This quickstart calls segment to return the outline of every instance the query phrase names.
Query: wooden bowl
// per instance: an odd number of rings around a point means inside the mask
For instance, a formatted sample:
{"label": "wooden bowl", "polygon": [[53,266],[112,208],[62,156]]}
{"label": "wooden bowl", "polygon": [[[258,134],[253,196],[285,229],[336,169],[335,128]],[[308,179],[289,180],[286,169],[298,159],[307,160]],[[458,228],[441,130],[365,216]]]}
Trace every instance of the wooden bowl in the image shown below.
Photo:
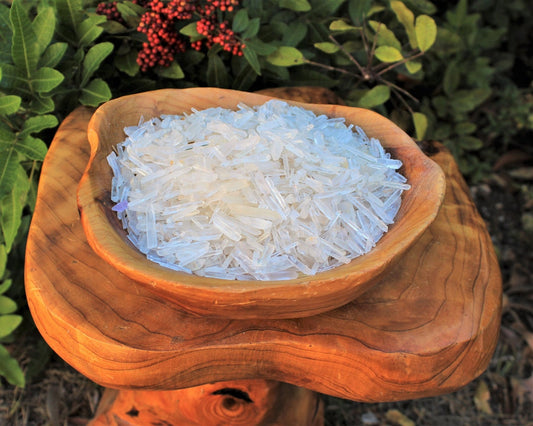
{"label": "wooden bowl", "polygon": [[404,192],[401,206],[394,223],[369,253],[356,258],[348,264],[311,276],[303,276],[293,280],[275,281],[235,281],[201,277],[171,270],[150,261],[129,242],[120,222],[111,208],[114,204],[110,198],[112,171],[105,159],[113,147],[125,139],[124,127],[137,125],[141,115],[146,119],[164,114],[176,114],[190,112],[191,108],[204,109],[217,106],[234,109],[239,102],[252,106],[263,104],[272,97],[251,93],[211,88],[168,89],[131,95],[107,102],[96,110],[88,126],[88,137],[91,148],[91,156],[78,188],[78,203],[82,224],[89,244],[100,257],[133,280],[132,292],[138,284],[147,286],[157,294],[192,312],[207,316],[242,319],[247,318],[290,318],[303,317],[325,312],[348,303],[369,288],[386,269],[401,258],[402,254],[417,240],[437,215],[444,196],[445,182],[443,173],[437,164],[425,156],[409,136],[389,120],[369,110],[336,105],[308,104],[286,101],[290,104],[300,106],[330,117],[344,117],[347,123],[357,124],[371,137],[377,137],[393,157],[403,161],[401,172],[407,179],[412,188]]}

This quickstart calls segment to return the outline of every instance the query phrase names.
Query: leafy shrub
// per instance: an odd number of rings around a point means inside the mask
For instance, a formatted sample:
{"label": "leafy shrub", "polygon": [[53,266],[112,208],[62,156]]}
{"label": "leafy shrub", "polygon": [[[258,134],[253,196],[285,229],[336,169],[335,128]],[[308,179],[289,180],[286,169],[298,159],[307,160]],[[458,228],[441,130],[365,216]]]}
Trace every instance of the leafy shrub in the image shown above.
{"label": "leafy shrub", "polygon": [[[46,130],[56,128],[62,112],[73,108],[72,98],[85,105],[94,106],[112,97],[107,84],[101,79],[91,77],[114,47],[110,42],[94,43],[104,29],[97,25],[106,20],[102,16],[87,16],[80,1],[57,0],[55,8],[42,2],[36,12],[32,10],[33,20],[20,0],[15,0],[10,7],[0,4],[0,136],[0,338],[4,341],[12,339],[12,333],[22,321],[22,317],[13,313],[17,310],[17,303],[5,294],[15,280],[16,287],[23,288],[20,260],[34,205],[39,169],[47,151],[47,145],[41,136]],[[9,382],[20,386],[24,385],[24,376],[17,364],[10,356],[4,346],[0,346],[0,372]]]}

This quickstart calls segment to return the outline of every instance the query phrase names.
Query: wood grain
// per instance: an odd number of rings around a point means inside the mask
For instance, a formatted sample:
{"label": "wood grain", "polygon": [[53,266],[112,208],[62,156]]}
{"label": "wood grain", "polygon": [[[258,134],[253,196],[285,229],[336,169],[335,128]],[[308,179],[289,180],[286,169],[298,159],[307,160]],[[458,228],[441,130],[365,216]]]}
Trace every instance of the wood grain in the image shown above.
{"label": "wood grain", "polygon": [[26,264],[26,292],[30,309],[39,330],[53,350],[80,372],[101,385],[115,389],[174,390],[226,380],[261,379],[280,381],[339,397],[366,402],[410,399],[450,392],[468,383],[486,368],[496,345],[501,313],[501,277],[491,241],[484,224],[468,194],[468,190],[450,154],[439,143],[432,144],[435,154],[431,157],[443,168],[447,181],[445,200],[436,219],[418,241],[378,283],[359,298],[340,308],[316,316],[279,320],[237,320],[204,318],[187,312],[131,280],[100,259],[89,247],[82,229],[75,199],[76,187],[90,154],[85,129],[93,111],[81,108],[69,115],[59,129],[43,166],[36,208],[28,238]]}
{"label": "wood grain", "polygon": [[223,382],[174,391],[127,391],[106,390],[95,418],[87,426],[160,425],[216,426],[230,425],[285,426],[292,425],[323,426],[323,404],[318,395],[311,391],[283,383],[261,380],[243,380],[239,381]]}
{"label": "wood grain", "polygon": [[[146,284],[150,290],[194,313],[224,318],[288,318],[314,315],[343,305],[361,294],[409,248],[435,218],[443,199],[445,187],[444,175],[438,165],[422,153],[410,137],[391,121],[373,111],[337,105],[290,103],[304,106],[318,115],[344,118],[347,124],[360,125],[369,137],[376,137],[394,158],[402,160],[401,172],[412,187],[402,194],[402,202],[393,224],[370,252],[353,260],[349,263],[312,276],[302,276],[292,280],[276,281],[241,280],[224,280],[198,276],[172,270],[150,261],[128,241],[127,235],[112,209],[110,194],[112,173],[106,158],[117,144],[124,140],[124,127],[138,124],[140,117],[147,119],[167,114],[181,114],[194,108],[205,109],[213,107],[234,108],[242,102],[250,106],[262,105],[271,98],[264,95],[214,88],[194,88],[190,89],[167,89],[141,93],[112,100],[98,108],[89,122],[88,136],[91,147],[91,157],[78,189],[78,204],[81,214],[81,222],[90,245],[103,259],[140,284]],[[298,97],[308,92],[299,90]],[[288,91],[290,97],[294,91]]]}

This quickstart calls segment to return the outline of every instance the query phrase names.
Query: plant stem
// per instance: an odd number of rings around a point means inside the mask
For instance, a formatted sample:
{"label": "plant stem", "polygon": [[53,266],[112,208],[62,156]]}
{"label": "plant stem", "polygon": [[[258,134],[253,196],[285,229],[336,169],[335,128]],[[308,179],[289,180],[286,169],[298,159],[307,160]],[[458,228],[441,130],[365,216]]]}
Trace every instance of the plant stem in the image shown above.
{"label": "plant stem", "polygon": [[419,100],[412,95],[407,91],[396,85],[386,80],[382,79],[381,80],[382,82],[388,86],[400,92],[411,99],[412,100],[417,103],[419,103]]}
{"label": "plant stem", "polygon": [[371,76],[367,69],[362,67],[356,59],[331,35],[329,35],[330,40],[349,58],[351,62],[355,64],[361,74],[361,75],[364,80],[368,80],[372,77]]}
{"label": "plant stem", "polygon": [[[377,38],[375,35],[374,37],[371,49],[368,53],[368,66],[371,66],[374,56],[377,43]],[[380,22],[377,29],[376,34],[379,33],[380,28],[382,24]],[[366,38],[366,37],[363,32],[363,34],[362,35],[365,40]],[[366,44],[365,42],[365,47],[368,52],[368,48],[367,49]]]}
{"label": "plant stem", "polygon": [[[406,93],[404,92],[406,91],[402,89],[392,83],[388,82],[389,81],[382,80],[383,83],[388,86],[392,89],[392,93],[397,97],[410,113],[413,114],[413,111],[404,98],[398,92]],[[419,101],[411,95],[407,93],[407,95],[411,96],[417,103]]]}
{"label": "plant stem", "polygon": [[304,63],[318,67],[326,69],[330,71],[343,73],[344,74],[349,75],[356,78],[362,81],[362,77],[359,75],[341,68],[335,67],[317,62],[306,59]]}
{"label": "plant stem", "polygon": [[413,59],[415,59],[423,55],[424,53],[425,52],[421,51],[409,57],[405,58],[400,61],[394,63],[379,71],[377,74],[379,76],[403,64]]}

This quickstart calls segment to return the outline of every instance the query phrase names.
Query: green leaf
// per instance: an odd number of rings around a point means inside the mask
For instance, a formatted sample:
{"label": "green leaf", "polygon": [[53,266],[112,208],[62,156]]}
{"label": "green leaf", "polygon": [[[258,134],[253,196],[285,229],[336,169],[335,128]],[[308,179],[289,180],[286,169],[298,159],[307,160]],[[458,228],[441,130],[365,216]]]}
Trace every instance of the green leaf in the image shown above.
{"label": "green leaf", "polygon": [[0,338],[3,338],[9,335],[19,326],[22,321],[22,316],[18,315],[2,315],[0,318]]}
{"label": "green leaf", "polygon": [[332,31],[344,32],[351,31],[358,31],[362,28],[356,27],[348,24],[343,20],[336,20],[330,23],[329,29]]}
{"label": "green leaf", "polygon": [[333,43],[329,42],[317,42],[319,43],[314,43],[314,47],[326,53],[331,54],[335,53],[339,51],[339,46]]}
{"label": "green leaf", "polygon": [[483,141],[478,138],[471,136],[462,136],[458,138],[457,142],[460,147],[464,150],[469,151],[475,151],[481,149],[483,146]]}
{"label": "green leaf", "polygon": [[189,68],[193,67],[203,61],[206,55],[204,53],[197,51],[193,49],[188,49],[183,55],[183,59],[181,62],[187,66]]}
{"label": "green leaf", "polygon": [[298,65],[305,63],[305,59],[302,53],[297,49],[293,47],[287,46],[278,47],[276,51],[266,57],[268,62],[276,66],[286,67]]}
{"label": "green leaf", "polygon": [[18,89],[24,90],[26,93],[27,91],[28,80],[27,79],[18,68],[10,64],[2,64],[1,68],[2,72],[2,78],[0,81],[0,87],[13,90]]}
{"label": "green leaf", "polygon": [[335,15],[337,11],[340,7],[346,0],[330,0],[326,1],[322,0],[311,0],[310,2],[312,8],[310,14],[314,17],[321,19],[325,17],[330,17]]}
{"label": "green leaf", "polygon": [[82,105],[96,107],[102,103],[108,101],[112,95],[108,85],[104,80],[99,78],[91,81],[86,86],[82,88],[81,93],[79,100]]}
{"label": "green leaf", "polygon": [[304,86],[315,86],[331,88],[337,86],[339,83],[339,81],[329,77],[325,74],[321,72],[308,69],[298,68],[291,72],[290,79],[291,85]]}
{"label": "green leaf", "polygon": [[381,61],[386,63],[390,63],[402,60],[403,56],[399,50],[391,46],[379,46],[375,51],[375,57]]}
{"label": "green leaf", "polygon": [[288,26],[287,30],[283,36],[281,43],[282,45],[295,47],[306,37],[308,28],[304,23],[297,21],[292,23]]}
{"label": "green leaf", "polygon": [[367,91],[362,97],[361,97],[357,103],[359,107],[364,108],[373,108],[377,106],[381,105],[387,101],[390,97],[390,87],[383,85],[378,85]]}
{"label": "green leaf", "polygon": [[19,140],[18,140],[14,147],[17,152],[25,156],[31,160],[43,161],[47,151],[46,145],[41,139],[30,136],[26,136]]}
{"label": "green leaf", "polygon": [[26,11],[21,4],[21,0],[14,0],[11,7],[10,18],[13,30],[12,49],[12,57],[14,65],[23,72],[25,76],[30,77],[31,73],[36,69],[39,57],[39,48],[36,35],[32,27]]}
{"label": "green leaf", "polygon": [[12,43],[12,28],[9,15],[10,15],[10,9],[4,4],[0,3],[0,51],[2,54],[0,57],[0,62],[3,62],[3,56],[8,56],[6,58],[6,62],[11,60],[10,48]]}
{"label": "green leaf", "polygon": [[108,55],[112,52],[114,47],[111,42],[103,42],[95,45],[90,48],[87,53],[83,61],[82,78],[80,85],[83,88]]}
{"label": "green leaf", "polygon": [[100,25],[103,29],[103,30],[109,34],[113,34],[113,35],[125,33],[129,31],[127,27],[116,21],[111,20],[107,20],[101,24]]}
{"label": "green leaf", "polygon": [[421,13],[428,14],[433,14],[437,12],[437,7],[431,2],[427,0],[404,0],[404,1],[407,5],[413,9],[417,10]]}
{"label": "green leaf", "polygon": [[411,60],[405,63],[405,64],[407,71],[411,74],[415,74],[422,69],[422,63],[419,61],[415,60]]}
{"label": "green leaf", "polygon": [[451,105],[454,110],[461,113],[468,112],[472,111],[482,103],[489,97],[491,93],[491,89],[485,88],[477,88],[479,89],[465,90],[461,90],[453,93],[451,100],[452,101]]}
{"label": "green leaf", "polygon": [[247,28],[249,21],[247,10],[243,8],[244,9],[241,9],[234,15],[232,25],[232,30],[235,32],[239,33],[243,31]]}
{"label": "green leaf", "polygon": [[211,52],[208,56],[207,79],[208,85],[223,88],[227,88],[229,83],[228,73],[227,72],[223,60],[216,54],[211,54]]}
{"label": "green leaf", "polygon": [[10,95],[0,97],[0,115],[8,115],[13,114],[19,110],[21,104],[21,100],[20,96]]}
{"label": "green leaf", "polygon": [[371,0],[351,0],[348,6],[348,10],[350,18],[355,25],[361,26],[370,9],[372,2]]}
{"label": "green leaf", "polygon": [[72,33],[77,33],[77,29],[83,18],[84,12],[82,2],[82,0],[55,0],[58,16],[60,23],[68,29]]}
{"label": "green leaf", "polygon": [[140,4],[138,4],[143,2],[141,2],[135,3],[131,1],[127,1],[123,3],[122,4],[126,5],[133,15],[134,14],[135,14],[139,16],[145,13],[146,12],[146,8]]}
{"label": "green leaf", "polygon": [[125,73],[131,77],[135,76],[138,72],[140,67],[136,60],[137,58],[137,51],[131,50],[125,54],[121,55],[116,55],[114,58],[114,64],[117,68],[119,70]]}
{"label": "green leaf", "polygon": [[46,67],[42,67],[32,73],[32,77],[29,81],[34,91],[38,93],[45,93],[50,91],[58,86],[63,82],[64,78],[63,74],[55,69]]}
{"label": "green leaf", "polygon": [[[4,275],[6,269],[7,259],[7,254],[6,247],[4,244],[0,244],[0,281]],[[0,285],[0,294],[3,294],[9,287],[11,285],[10,280],[4,280]]]}
{"label": "green leaf", "polygon": [[266,43],[261,40],[257,38],[253,39],[246,42],[247,47],[248,47],[253,50],[256,54],[261,56],[265,56],[269,55],[273,53],[278,49],[275,45]]}
{"label": "green leaf", "polygon": [[403,2],[399,1],[391,1],[390,4],[398,20],[403,26],[407,34],[411,46],[414,50],[418,47],[414,23],[414,15],[412,11],[407,8]]}
{"label": "green leaf", "polygon": [[57,117],[51,114],[47,114],[45,115],[41,115],[30,117],[24,122],[23,128],[19,135],[21,137],[34,133],[38,133],[45,129],[53,128],[58,125],[58,121]]}
{"label": "green leaf", "polygon": [[[5,279],[0,285],[0,294],[4,294],[11,287],[12,283],[12,279]],[[1,244],[3,245],[0,245],[0,255],[2,258],[4,265],[4,271],[2,271],[2,276],[5,271],[5,264],[7,260],[7,253],[5,245]]]}
{"label": "green leaf", "polygon": [[426,115],[422,113],[418,112],[414,112],[412,115],[413,122],[415,129],[415,131],[416,139],[420,141],[424,139],[427,129],[428,125],[428,121]]}
{"label": "green leaf", "polygon": [[28,189],[29,189],[29,183],[27,175],[22,166],[18,165],[15,171],[15,183],[10,193],[4,195],[0,201],[0,227],[2,231],[7,252],[10,251],[18,231],[22,218],[22,212],[24,207]]}
{"label": "green leaf", "polygon": [[459,0],[455,9],[455,11],[450,10],[446,11],[446,17],[448,21],[456,28],[460,28],[463,24],[467,16],[468,3],[467,0]]}
{"label": "green leaf", "polygon": [[13,144],[16,139],[16,132],[3,122],[0,120],[0,152],[8,149],[12,149]]}
{"label": "green leaf", "polygon": [[54,101],[53,101],[52,97],[48,96],[40,96],[33,99],[30,104],[30,109],[33,113],[38,114],[45,114],[54,111],[55,107]]}
{"label": "green leaf", "polygon": [[261,75],[261,67],[257,56],[255,52],[251,49],[247,47],[246,46],[243,50],[243,55],[246,60],[250,66],[257,75]]}
{"label": "green leaf", "polygon": [[425,52],[434,44],[436,39],[437,33],[437,27],[435,21],[430,17],[426,15],[421,15],[416,18],[415,29],[417,43],[420,50]]}
{"label": "green leaf", "polygon": [[[276,37],[274,40],[277,44],[279,41],[279,37],[283,37],[288,31],[288,23],[283,19],[284,13],[279,13],[270,21],[270,29]],[[287,13],[293,13],[291,12],[284,12]]]}
{"label": "green leaf", "polygon": [[452,95],[452,93],[456,90],[459,85],[460,81],[460,74],[457,61],[452,61],[448,63],[445,71],[443,81],[443,88],[444,92],[448,95]]}
{"label": "green leaf", "polygon": [[13,300],[8,297],[1,295],[0,296],[0,315],[9,314],[14,313],[17,309],[17,305]]}
{"label": "green leaf", "polygon": [[246,64],[241,70],[235,77],[232,84],[232,89],[237,90],[246,91],[250,89],[250,88],[256,80],[258,75],[252,68],[252,67]]}
{"label": "green leaf", "polygon": [[13,148],[3,152],[0,156],[0,197],[11,192],[15,184],[17,177],[17,168],[19,167],[19,163],[17,155]]}
{"label": "green leaf", "polygon": [[477,127],[478,126],[474,123],[466,121],[458,123],[455,126],[455,132],[459,135],[467,135],[472,133],[476,131]]}
{"label": "green leaf", "polygon": [[40,59],[39,64],[42,67],[46,67],[53,68],[57,66],[63,57],[68,47],[68,44],[63,42],[58,42],[50,45],[44,52]]}
{"label": "green leaf", "polygon": [[167,67],[158,67],[156,71],[158,75],[165,78],[174,79],[181,79],[185,77],[185,75],[182,69],[178,63],[174,61]]}
{"label": "green leaf", "polygon": [[32,24],[34,32],[38,36],[37,41],[39,49],[37,54],[42,55],[45,50],[51,42],[54,34],[56,23],[56,17],[53,8],[48,6],[39,11]]}
{"label": "green leaf", "polygon": [[247,6],[246,6],[249,12],[250,16],[261,16],[263,12],[263,0],[248,0],[247,2]]}
{"label": "green leaf", "polygon": [[435,49],[438,49],[439,55],[451,55],[460,52],[464,47],[464,42],[460,35],[446,28],[438,27],[437,34],[437,38],[436,45]]}
{"label": "green leaf", "polygon": [[117,2],[117,8],[120,13],[122,17],[130,27],[136,28],[140,21],[140,15],[145,12],[142,8],[138,8],[138,6],[130,2],[129,3]]}
{"label": "green leaf", "polygon": [[0,345],[0,375],[4,376],[7,381],[12,385],[21,387],[25,387],[25,379],[24,374],[18,363],[16,359],[12,358],[6,348],[2,345]]}
{"label": "green leaf", "polygon": [[306,0],[280,0],[279,3],[280,8],[284,8],[299,12],[306,12],[311,10],[311,4]]}
{"label": "green leaf", "polygon": [[241,37],[245,40],[254,37],[258,34],[260,27],[260,18],[252,18],[254,19],[250,19],[246,28],[241,34]]}
{"label": "green leaf", "polygon": [[376,33],[376,42],[377,46],[391,46],[401,51],[401,42],[397,39],[395,34],[390,30],[387,27],[384,23],[378,22],[373,20],[369,20],[368,24]]}
{"label": "green leaf", "polygon": [[205,37],[197,32],[197,22],[192,22],[181,28],[179,32],[184,35],[190,37],[191,41],[196,41],[201,39]]}
{"label": "green leaf", "polygon": [[76,31],[78,39],[78,43],[80,47],[87,47],[92,43],[101,35],[104,30],[99,24],[100,24],[106,21],[106,16],[94,15],[82,21],[79,25]]}

